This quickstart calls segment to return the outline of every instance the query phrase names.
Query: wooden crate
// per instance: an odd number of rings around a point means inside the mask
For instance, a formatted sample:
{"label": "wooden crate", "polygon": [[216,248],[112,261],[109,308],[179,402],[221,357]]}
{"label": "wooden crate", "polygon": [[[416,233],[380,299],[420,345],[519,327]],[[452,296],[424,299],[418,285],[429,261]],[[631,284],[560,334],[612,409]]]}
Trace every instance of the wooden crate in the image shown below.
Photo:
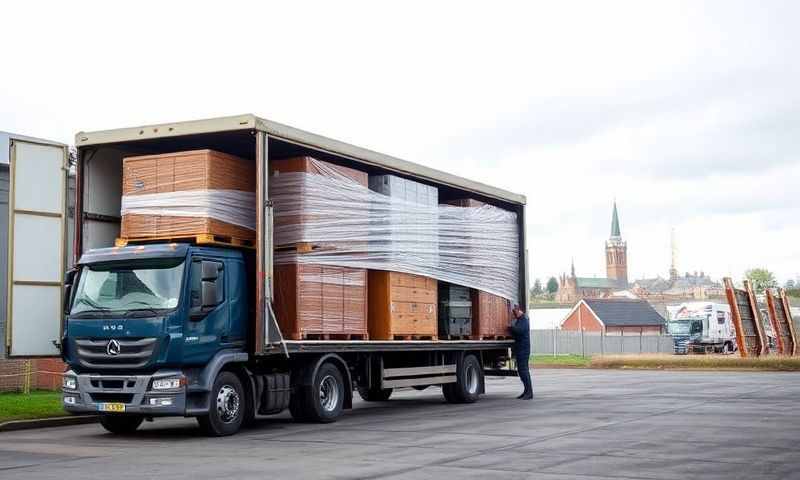
{"label": "wooden crate", "polygon": [[296,340],[305,339],[368,339],[367,318],[367,270],[323,265],[290,263],[279,265],[274,268],[275,292],[275,312],[284,338]]}
{"label": "wooden crate", "polygon": [[437,339],[437,281],[423,276],[394,272],[369,270],[369,333],[371,339],[385,340],[402,339]]}
{"label": "wooden crate", "polygon": [[[123,195],[129,196],[199,190],[235,190],[254,193],[256,186],[255,162],[208,149],[145,156],[127,157],[123,159]],[[255,241],[255,231],[208,217],[125,214],[122,218],[120,236],[124,238],[139,239],[150,237],[179,237],[201,235],[214,235],[248,241]]]}
{"label": "wooden crate", "polygon": [[510,302],[505,298],[482,291],[472,289],[472,334],[474,339],[490,339],[508,337],[510,336],[509,328],[511,319]]}

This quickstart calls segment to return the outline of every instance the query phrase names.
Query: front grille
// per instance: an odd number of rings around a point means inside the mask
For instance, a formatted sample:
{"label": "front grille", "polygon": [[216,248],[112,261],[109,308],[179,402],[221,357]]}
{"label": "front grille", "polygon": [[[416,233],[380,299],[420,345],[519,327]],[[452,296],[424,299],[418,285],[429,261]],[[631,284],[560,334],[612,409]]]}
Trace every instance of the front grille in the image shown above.
{"label": "front grille", "polygon": [[113,393],[90,393],[91,398],[94,403],[104,402],[127,403],[131,403],[134,395],[133,394]]}
{"label": "front grille", "polygon": [[119,353],[115,355],[108,353],[109,339],[76,339],[76,352],[79,363],[86,368],[115,369],[131,369],[140,368],[146,365],[155,353],[156,338],[141,338],[139,339],[116,339],[119,343]]}

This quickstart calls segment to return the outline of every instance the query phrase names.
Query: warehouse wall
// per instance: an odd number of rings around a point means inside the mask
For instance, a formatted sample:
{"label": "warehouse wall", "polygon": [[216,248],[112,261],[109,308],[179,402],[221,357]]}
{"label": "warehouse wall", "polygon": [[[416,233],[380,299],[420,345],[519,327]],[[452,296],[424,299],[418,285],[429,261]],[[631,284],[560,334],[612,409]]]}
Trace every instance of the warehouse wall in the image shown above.
{"label": "warehouse wall", "polygon": [[[6,350],[7,282],[7,273],[8,265],[7,261],[8,245],[8,221],[9,213],[8,209],[9,193],[9,169],[8,165],[0,165],[0,363],[5,358]],[[2,374],[2,367],[0,367],[0,374]]]}

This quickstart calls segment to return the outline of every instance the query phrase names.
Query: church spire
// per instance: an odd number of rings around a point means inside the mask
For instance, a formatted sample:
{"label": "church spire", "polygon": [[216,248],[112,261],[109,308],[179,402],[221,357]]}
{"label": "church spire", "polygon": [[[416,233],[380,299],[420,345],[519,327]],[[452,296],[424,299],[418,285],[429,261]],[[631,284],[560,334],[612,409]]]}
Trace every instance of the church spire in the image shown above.
{"label": "church spire", "polygon": [[611,238],[621,238],[620,228],[619,223],[616,201],[614,201],[613,208],[612,218],[611,233]]}
{"label": "church spire", "polygon": [[573,277],[573,279],[576,275],[575,274],[574,258],[574,256],[571,260],[571,277]]}

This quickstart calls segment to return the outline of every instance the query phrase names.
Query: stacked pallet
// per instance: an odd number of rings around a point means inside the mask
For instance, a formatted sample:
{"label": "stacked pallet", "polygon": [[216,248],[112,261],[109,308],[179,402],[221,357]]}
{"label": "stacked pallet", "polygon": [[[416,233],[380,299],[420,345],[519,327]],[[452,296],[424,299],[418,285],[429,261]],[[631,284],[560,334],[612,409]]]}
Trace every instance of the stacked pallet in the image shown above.
{"label": "stacked pallet", "polygon": [[371,339],[388,340],[428,340],[437,338],[437,311],[436,307],[437,293],[437,281],[423,276],[397,272],[370,270],[369,275],[369,334]]}
{"label": "stacked pallet", "polygon": [[198,150],[154,155],[127,157],[123,159],[123,186],[121,234],[122,240],[178,239],[204,235],[227,243],[250,244],[255,240],[255,167],[254,162],[213,150]]}
{"label": "stacked pallet", "polygon": [[[396,203],[397,207],[373,216],[373,228],[384,233],[379,240],[371,242],[370,252],[387,259],[387,266],[397,268],[408,262],[408,252],[413,252],[415,262],[433,265],[438,261],[438,242],[437,226],[438,188],[393,175],[378,175],[369,177],[369,188]],[[416,340],[437,338],[437,281],[428,277],[395,271],[371,270],[369,274],[369,326],[371,338],[388,340],[397,339]]]}
{"label": "stacked pallet", "polygon": [[282,259],[275,268],[275,307],[279,325],[285,338],[294,340],[309,339],[369,339],[367,324],[367,269],[324,265],[302,258],[304,254],[320,250],[352,249],[353,244],[338,239],[305,241],[324,230],[326,224],[335,225],[344,221],[334,212],[321,212],[317,205],[325,195],[330,195],[331,202],[340,200],[335,192],[320,191],[314,181],[316,176],[353,182],[366,188],[368,177],[366,173],[304,156],[271,161],[270,197],[274,203],[275,218],[274,222],[276,250],[281,251]]}

